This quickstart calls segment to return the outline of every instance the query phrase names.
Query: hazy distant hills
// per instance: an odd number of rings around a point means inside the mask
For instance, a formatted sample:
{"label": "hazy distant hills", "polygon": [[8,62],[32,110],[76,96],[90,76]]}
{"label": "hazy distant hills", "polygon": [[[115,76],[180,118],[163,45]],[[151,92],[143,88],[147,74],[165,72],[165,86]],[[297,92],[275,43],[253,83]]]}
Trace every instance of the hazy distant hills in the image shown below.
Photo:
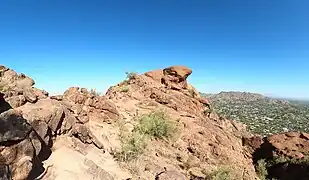
{"label": "hazy distant hills", "polygon": [[202,93],[202,96],[206,96],[212,104],[215,111],[221,116],[231,119],[237,120],[246,124],[250,131],[264,135],[288,131],[292,130],[297,131],[302,131],[309,132],[309,101],[283,100],[266,97],[260,94],[244,92],[222,92],[217,94],[206,94]]}

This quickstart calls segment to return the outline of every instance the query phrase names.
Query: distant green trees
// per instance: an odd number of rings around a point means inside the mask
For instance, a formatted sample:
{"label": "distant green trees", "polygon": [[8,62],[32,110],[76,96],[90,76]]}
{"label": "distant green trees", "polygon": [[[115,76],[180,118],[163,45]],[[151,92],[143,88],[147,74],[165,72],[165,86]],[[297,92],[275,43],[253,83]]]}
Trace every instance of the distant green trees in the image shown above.
{"label": "distant green trees", "polygon": [[237,120],[247,125],[248,130],[259,134],[266,135],[283,132],[287,130],[292,131],[300,131],[309,132],[309,105],[305,103],[298,103],[290,101],[286,101],[276,100],[264,97],[257,97],[253,94],[251,99],[247,93],[245,97],[240,94],[235,95],[235,94],[222,94],[220,95],[212,95],[208,96],[208,98],[212,104],[215,111],[221,116],[231,119]]}

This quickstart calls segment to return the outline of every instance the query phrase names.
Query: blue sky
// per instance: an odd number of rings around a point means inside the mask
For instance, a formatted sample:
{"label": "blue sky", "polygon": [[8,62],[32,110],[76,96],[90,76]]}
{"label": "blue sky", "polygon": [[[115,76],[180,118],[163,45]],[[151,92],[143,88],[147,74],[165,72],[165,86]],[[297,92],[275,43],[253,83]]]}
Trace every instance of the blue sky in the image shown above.
{"label": "blue sky", "polygon": [[173,0],[110,0],[101,1],[87,0],[55,0],[51,1],[43,0],[2,0],[0,4],[0,63],[5,65],[19,72],[23,72],[35,79],[37,87],[45,89],[52,94],[61,93],[71,86],[78,86],[96,89],[103,92],[111,85],[115,84],[124,79],[126,71],[135,71],[141,73],[152,69],[161,68],[172,65],[186,65],[194,70],[188,80],[202,92],[214,92],[234,90],[245,91],[250,91],[277,96],[300,98],[309,98],[309,25],[308,21],[309,13],[309,0],[263,0],[259,1],[237,0],[195,0],[191,1]]}

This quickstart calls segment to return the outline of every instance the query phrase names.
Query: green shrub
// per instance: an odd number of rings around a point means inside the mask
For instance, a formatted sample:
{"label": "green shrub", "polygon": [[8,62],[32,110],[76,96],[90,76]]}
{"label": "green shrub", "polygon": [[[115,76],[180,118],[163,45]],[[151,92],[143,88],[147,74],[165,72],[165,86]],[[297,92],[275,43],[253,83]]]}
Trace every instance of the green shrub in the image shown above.
{"label": "green shrub", "polygon": [[137,73],[135,72],[126,72],[126,75],[128,76],[126,76],[128,80],[130,80],[134,79],[137,75]]}
{"label": "green shrub", "polygon": [[305,154],[304,158],[299,159],[295,158],[291,158],[280,156],[272,158],[267,160],[263,159],[258,160],[256,165],[255,166],[255,167],[257,174],[261,180],[266,180],[268,175],[268,169],[275,166],[280,165],[286,167],[287,167],[292,164],[303,165],[309,165],[309,156]]}
{"label": "green shrub", "polygon": [[283,163],[290,164],[308,165],[309,165],[309,155],[305,154],[304,158],[299,159],[297,158],[287,158],[279,156],[280,157],[275,157],[274,159],[269,162],[270,166],[272,166]]}
{"label": "green shrub", "polygon": [[95,96],[100,96],[102,94],[98,92],[97,93],[96,89],[92,89],[91,88],[90,93]]}
{"label": "green shrub", "polygon": [[121,135],[121,140],[120,138],[121,144],[121,150],[120,152],[116,152],[115,151],[114,156],[117,161],[124,162],[130,161],[137,158],[138,157],[143,153],[147,146],[147,138],[145,135],[141,134],[138,132],[134,132],[130,134]]}
{"label": "green shrub", "polygon": [[267,174],[268,176],[267,165],[267,161],[266,163],[265,159],[262,159],[258,161],[256,166],[256,170],[257,174],[261,180],[266,180]]}
{"label": "green shrub", "polygon": [[142,116],[138,118],[138,123],[135,127],[131,133],[125,133],[124,129],[120,126],[121,131],[120,137],[121,145],[121,149],[118,153],[117,151],[111,152],[116,160],[122,162],[127,162],[138,158],[142,154],[143,154],[147,146],[148,138],[154,137],[158,138],[171,137],[175,133],[176,129],[169,119],[169,117],[162,111],[155,111],[148,114]]}
{"label": "green shrub", "polygon": [[128,92],[129,91],[129,87],[127,86],[121,86],[120,88],[120,92]]}
{"label": "green shrub", "polygon": [[231,171],[227,168],[220,168],[211,173],[206,177],[206,180],[232,180],[232,178]]}
{"label": "green shrub", "polygon": [[139,133],[149,135],[150,137],[161,138],[167,138],[172,137],[176,130],[175,126],[174,125],[170,120],[169,116],[166,115],[166,113],[160,110],[161,111],[155,111],[149,114],[145,115],[139,118],[139,124],[136,126],[135,131],[138,131]]}

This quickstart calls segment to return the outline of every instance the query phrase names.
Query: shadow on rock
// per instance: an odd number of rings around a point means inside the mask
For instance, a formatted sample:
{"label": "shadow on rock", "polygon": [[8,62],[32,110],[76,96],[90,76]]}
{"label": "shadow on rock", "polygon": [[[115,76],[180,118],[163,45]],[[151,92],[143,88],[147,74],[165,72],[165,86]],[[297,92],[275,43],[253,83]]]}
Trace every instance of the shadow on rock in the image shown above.
{"label": "shadow on rock", "polygon": [[8,165],[6,164],[5,159],[0,153],[0,179],[3,180],[11,180],[11,173]]}
{"label": "shadow on rock", "polygon": [[0,92],[0,113],[4,112],[12,108],[10,104],[9,103],[5,101],[4,96],[4,94]]}
{"label": "shadow on rock", "polygon": [[272,166],[268,168],[268,175],[269,177],[281,180],[308,180],[309,178],[309,164],[304,163],[300,164],[293,163],[289,163],[285,162],[287,163],[280,163]]}
{"label": "shadow on rock", "polygon": [[[41,145],[41,150],[38,155],[33,158],[33,166],[27,179],[31,180],[36,179],[43,173],[44,173],[45,169],[42,162],[46,160],[51,156],[52,152],[51,148],[53,144],[51,137],[46,145],[46,143],[44,141],[36,132],[36,136],[35,137],[40,141]],[[51,135],[52,133],[50,129],[48,129],[48,133],[47,134]]]}
{"label": "shadow on rock", "polygon": [[[309,135],[305,133],[290,132],[288,133],[277,134],[263,139],[263,144],[261,144],[259,148],[255,149],[253,156],[253,161],[256,166],[257,173],[262,173],[258,170],[264,169],[268,172],[263,174],[264,178],[268,179],[289,180],[309,180],[309,164],[308,145]],[[258,163],[263,162],[265,163]]]}

